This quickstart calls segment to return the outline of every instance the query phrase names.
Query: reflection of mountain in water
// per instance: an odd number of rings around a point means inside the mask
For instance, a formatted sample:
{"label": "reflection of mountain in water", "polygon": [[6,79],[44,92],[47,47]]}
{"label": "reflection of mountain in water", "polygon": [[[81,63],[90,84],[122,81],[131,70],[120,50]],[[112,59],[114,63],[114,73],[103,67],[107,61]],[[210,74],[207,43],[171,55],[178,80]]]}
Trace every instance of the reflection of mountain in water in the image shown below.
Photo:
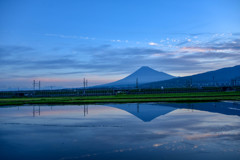
{"label": "reflection of mountain in water", "polygon": [[137,117],[143,121],[146,122],[148,122],[158,117],[166,114],[175,110],[177,108],[162,105],[150,104],[146,104],[143,103],[139,104],[112,104],[109,106],[116,108],[126,111]]}
{"label": "reflection of mountain in water", "polygon": [[173,111],[177,109],[182,109],[180,108],[189,109],[203,111],[215,113],[218,113],[226,115],[235,115],[240,116],[240,104],[238,103],[215,102],[210,102],[212,103],[169,103],[159,104],[155,103],[149,104],[145,103],[137,104],[112,104],[109,106],[116,108],[126,111],[137,117],[143,121],[145,122],[149,122],[158,117],[164,115]]}
{"label": "reflection of mountain in water", "polygon": [[240,104],[235,102],[213,102],[209,103],[167,103],[163,105],[168,106],[178,108],[192,109],[197,110],[209,112],[216,113],[218,113],[226,115],[235,115],[240,116]]}

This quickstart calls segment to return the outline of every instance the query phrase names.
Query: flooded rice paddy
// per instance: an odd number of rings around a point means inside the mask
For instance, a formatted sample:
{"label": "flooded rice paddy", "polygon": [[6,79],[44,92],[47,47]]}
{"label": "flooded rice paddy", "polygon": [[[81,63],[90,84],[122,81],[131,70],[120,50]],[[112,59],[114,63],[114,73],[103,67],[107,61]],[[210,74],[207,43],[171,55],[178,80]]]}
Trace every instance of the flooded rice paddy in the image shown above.
{"label": "flooded rice paddy", "polygon": [[239,160],[240,154],[240,102],[213,102],[211,103],[195,103],[189,104],[177,103],[149,103],[115,104],[93,105],[60,105],[6,106],[0,108],[0,159],[5,160],[25,159],[26,160],[50,159],[55,160],[100,159],[108,160],[133,159],[150,159],[154,160],[169,159],[197,159]]}

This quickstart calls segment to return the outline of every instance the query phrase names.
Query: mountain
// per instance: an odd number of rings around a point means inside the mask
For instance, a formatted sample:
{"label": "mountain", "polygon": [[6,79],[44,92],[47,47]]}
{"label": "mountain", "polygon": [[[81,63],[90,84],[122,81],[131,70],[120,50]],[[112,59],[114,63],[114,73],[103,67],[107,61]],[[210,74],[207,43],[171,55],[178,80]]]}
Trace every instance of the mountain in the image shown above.
{"label": "mountain", "polygon": [[144,66],[142,67],[130,75],[120,80],[110,83],[98,86],[95,87],[118,87],[116,88],[124,87],[128,87],[133,88],[131,87],[136,87],[136,82],[137,80],[139,85],[146,83],[157,81],[167,80],[175,77],[166,73],[157,71],[149,67],[145,66]]}
{"label": "mountain", "polygon": [[211,71],[203,73],[190,76],[175,78],[168,80],[155,82],[149,83],[144,84],[139,87],[143,88],[156,88],[167,87],[171,88],[178,87],[187,87],[191,86],[195,87],[210,86],[217,86],[232,85],[232,83],[236,83],[240,84],[240,65],[237,66],[219,69],[214,71]]}

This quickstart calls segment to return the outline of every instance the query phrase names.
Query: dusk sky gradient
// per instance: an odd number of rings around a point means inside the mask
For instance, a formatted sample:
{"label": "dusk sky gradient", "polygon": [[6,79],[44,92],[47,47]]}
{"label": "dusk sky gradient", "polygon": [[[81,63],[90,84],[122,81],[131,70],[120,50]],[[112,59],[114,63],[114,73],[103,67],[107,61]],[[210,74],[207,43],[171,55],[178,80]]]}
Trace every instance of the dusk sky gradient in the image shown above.
{"label": "dusk sky gradient", "polygon": [[203,0],[199,1],[189,0],[95,0],[0,0],[0,90],[31,89],[33,80],[41,80],[43,87],[47,89],[52,85],[56,88],[75,87],[82,87],[82,78],[87,77],[90,86],[110,82],[121,79],[130,74],[142,66],[148,66],[154,69],[176,76],[182,76],[195,74],[226,67],[231,67],[240,64],[240,0]]}

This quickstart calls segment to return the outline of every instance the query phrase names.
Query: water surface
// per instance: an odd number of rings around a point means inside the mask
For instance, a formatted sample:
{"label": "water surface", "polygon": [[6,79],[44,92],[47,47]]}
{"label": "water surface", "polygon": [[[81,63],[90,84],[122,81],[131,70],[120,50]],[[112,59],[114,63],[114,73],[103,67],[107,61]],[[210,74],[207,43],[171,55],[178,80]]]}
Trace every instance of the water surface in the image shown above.
{"label": "water surface", "polygon": [[217,103],[198,103],[190,104],[156,103],[124,104],[88,105],[58,105],[54,106],[44,105],[5,107],[0,107],[0,159],[32,159],[36,160],[41,159],[57,159],[61,160],[92,159],[158,159],[214,159],[239,160],[240,154],[240,102],[219,102]]}

